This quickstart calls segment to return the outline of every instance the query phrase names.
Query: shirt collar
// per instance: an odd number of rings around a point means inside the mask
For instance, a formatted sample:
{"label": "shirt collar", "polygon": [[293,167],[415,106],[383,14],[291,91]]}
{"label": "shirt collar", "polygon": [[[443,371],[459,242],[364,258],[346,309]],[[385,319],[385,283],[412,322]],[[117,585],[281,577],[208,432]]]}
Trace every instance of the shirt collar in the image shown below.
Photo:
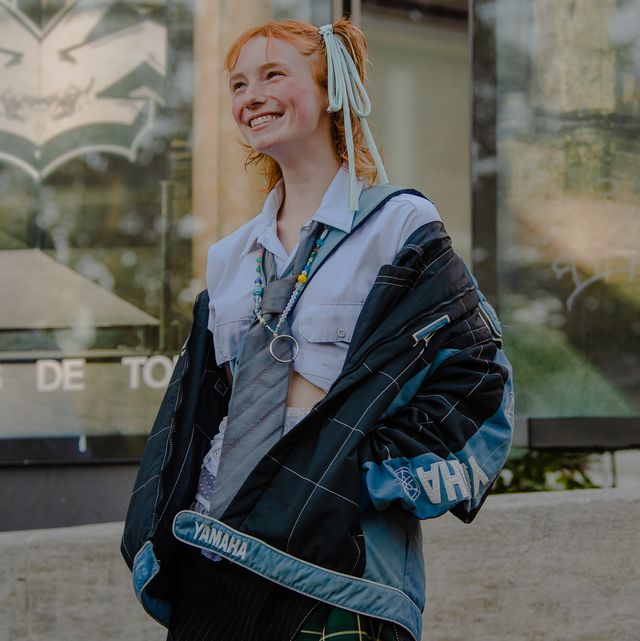
{"label": "shirt collar", "polygon": [[[348,197],[349,191],[349,175],[348,168],[342,164],[324,195],[319,207],[311,219],[302,229],[306,228],[314,221],[336,228],[347,233],[351,232],[355,213],[349,209]],[[277,214],[283,201],[284,193],[283,181],[281,179],[269,193],[250,235],[242,251],[241,256],[246,254],[255,249],[258,240],[268,228],[272,228],[273,233],[276,234],[276,226]],[[356,194],[358,198],[364,186],[363,181],[357,181],[356,188]]]}
{"label": "shirt collar", "polygon": [[[315,213],[311,220],[319,222],[341,230],[347,233],[351,232],[355,213],[349,209],[349,184],[350,180],[348,168],[343,164],[338,170],[332,182],[325,193],[318,209]],[[358,199],[364,186],[363,181],[357,181],[356,186],[356,196]]]}

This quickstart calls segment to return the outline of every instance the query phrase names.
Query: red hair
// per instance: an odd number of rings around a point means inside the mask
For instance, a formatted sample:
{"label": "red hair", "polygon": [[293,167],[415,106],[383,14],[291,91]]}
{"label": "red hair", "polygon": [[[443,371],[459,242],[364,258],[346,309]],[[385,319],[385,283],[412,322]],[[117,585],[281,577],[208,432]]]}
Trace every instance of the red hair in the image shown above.
{"label": "red hair", "polygon": [[[243,46],[254,37],[276,38],[292,44],[304,55],[310,58],[313,77],[321,88],[326,92],[327,88],[327,58],[324,40],[316,26],[296,20],[267,21],[264,25],[251,28],[242,33],[230,47],[225,57],[224,66],[227,73],[231,73],[236,64]],[[368,46],[363,32],[352,24],[350,20],[342,18],[333,24],[333,33],[341,38],[354,61],[361,79],[365,83]],[[357,177],[372,185],[377,177],[377,170],[373,159],[366,145],[360,121],[350,109],[354,146],[355,170]],[[266,154],[260,153],[243,143],[248,152],[246,164],[253,164],[260,168],[266,179],[267,190],[271,190],[282,176],[281,168],[275,160]],[[347,150],[344,131],[343,110],[331,114],[330,124],[335,153],[339,161],[348,165]]]}

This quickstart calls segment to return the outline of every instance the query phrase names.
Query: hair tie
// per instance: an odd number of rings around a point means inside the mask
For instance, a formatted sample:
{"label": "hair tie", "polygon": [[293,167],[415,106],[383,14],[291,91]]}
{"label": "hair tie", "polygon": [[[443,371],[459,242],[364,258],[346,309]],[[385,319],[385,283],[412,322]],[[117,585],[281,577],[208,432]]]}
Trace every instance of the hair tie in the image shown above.
{"label": "hair tie", "polygon": [[378,184],[385,184],[389,182],[383,164],[367,122],[366,117],[371,113],[371,103],[357,70],[355,63],[341,39],[335,35],[331,23],[319,27],[319,32],[323,37],[327,54],[328,76],[328,97],[329,103],[328,112],[336,112],[342,109],[344,122],[350,178],[349,199],[349,206],[352,211],[358,211],[358,200],[356,196],[356,179],[353,135],[349,110],[352,109],[361,122],[366,145],[371,153],[378,173]]}

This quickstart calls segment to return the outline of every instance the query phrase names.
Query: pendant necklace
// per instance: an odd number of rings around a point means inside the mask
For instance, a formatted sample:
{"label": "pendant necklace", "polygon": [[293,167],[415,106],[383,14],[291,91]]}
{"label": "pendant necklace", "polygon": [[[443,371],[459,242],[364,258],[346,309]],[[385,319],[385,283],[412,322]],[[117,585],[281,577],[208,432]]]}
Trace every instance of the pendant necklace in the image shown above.
{"label": "pendant necklace", "polygon": [[[303,269],[298,275],[290,298],[280,316],[274,330],[269,326],[266,319],[262,315],[262,296],[264,292],[263,281],[263,267],[265,251],[263,247],[261,254],[256,259],[257,264],[256,269],[257,275],[254,282],[255,287],[253,291],[254,303],[254,313],[260,324],[270,331],[273,335],[269,348],[270,353],[274,360],[284,363],[292,363],[299,353],[299,346],[295,338],[289,334],[280,334],[279,329],[287,318],[305,286],[313,263],[317,254],[317,250],[323,245],[329,230],[326,225],[316,241]],[[290,342],[292,349],[292,358],[280,358],[274,353],[274,348],[278,341]]]}

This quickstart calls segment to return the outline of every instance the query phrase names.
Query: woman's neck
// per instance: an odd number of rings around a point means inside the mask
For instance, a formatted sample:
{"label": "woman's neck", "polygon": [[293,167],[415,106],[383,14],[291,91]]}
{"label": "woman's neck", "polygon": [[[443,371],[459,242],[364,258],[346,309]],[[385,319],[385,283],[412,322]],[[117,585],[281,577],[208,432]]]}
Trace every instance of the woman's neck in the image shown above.
{"label": "woman's neck", "polygon": [[317,158],[305,159],[293,165],[281,166],[284,184],[285,198],[279,212],[277,224],[278,236],[288,254],[298,242],[300,228],[310,220],[318,208],[326,191],[333,180],[340,166],[338,159],[333,156],[324,162],[318,162]]}

